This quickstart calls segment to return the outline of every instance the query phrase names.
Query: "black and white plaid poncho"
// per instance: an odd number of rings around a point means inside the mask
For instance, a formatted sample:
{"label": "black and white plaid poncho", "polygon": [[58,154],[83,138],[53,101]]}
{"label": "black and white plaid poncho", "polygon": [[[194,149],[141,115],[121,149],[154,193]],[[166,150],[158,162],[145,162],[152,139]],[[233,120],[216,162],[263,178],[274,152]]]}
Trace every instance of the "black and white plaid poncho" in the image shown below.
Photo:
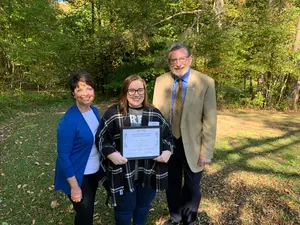
{"label": "black and white plaid poncho", "polygon": [[[120,151],[120,127],[131,127],[129,115],[123,116],[120,112],[120,108],[119,104],[114,104],[107,110],[101,119],[100,125],[96,137],[96,145],[102,156],[101,159],[102,160],[101,164],[106,174],[112,197],[112,202],[113,206],[116,206],[117,198],[120,198],[122,192],[130,192],[134,191],[135,160],[129,160],[125,165],[114,165],[106,156],[116,151]],[[168,168],[166,163],[157,162],[151,159],[145,159],[141,160],[138,160],[138,180],[143,186],[152,188],[157,191],[161,191],[168,188]],[[159,110],[153,107],[148,108],[144,108],[142,115],[142,126],[148,126],[148,121],[158,121],[162,129],[162,135],[163,141],[162,140],[163,150],[168,150],[172,152],[174,147],[171,131],[168,121],[164,118]]]}

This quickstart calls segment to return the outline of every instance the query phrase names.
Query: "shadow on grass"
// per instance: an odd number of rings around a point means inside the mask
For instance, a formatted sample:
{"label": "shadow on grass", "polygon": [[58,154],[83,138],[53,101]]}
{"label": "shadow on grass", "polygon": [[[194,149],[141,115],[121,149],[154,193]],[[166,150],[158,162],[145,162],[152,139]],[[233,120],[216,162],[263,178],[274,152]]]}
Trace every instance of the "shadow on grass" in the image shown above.
{"label": "shadow on grass", "polygon": [[[265,127],[271,129],[279,130],[285,134],[276,137],[262,138],[242,137],[243,143],[231,142],[233,148],[227,151],[217,148],[213,163],[220,163],[224,166],[217,172],[204,174],[201,185],[203,195],[208,201],[208,207],[201,207],[205,210],[200,211],[198,217],[200,225],[217,224],[227,225],[230,224],[282,224],[291,225],[300,224],[300,212],[292,206],[294,203],[299,205],[300,183],[299,174],[293,169],[285,171],[276,168],[262,168],[269,164],[254,166],[250,166],[249,161],[259,158],[275,160],[271,156],[281,153],[284,150],[300,144],[300,136],[300,123],[285,121],[273,121],[270,119],[261,120]],[[164,193],[158,195],[153,205],[157,211],[152,217],[150,224],[162,224],[162,221],[168,218],[168,212]],[[257,184],[249,184],[248,179],[252,179],[248,176],[246,180],[233,178],[235,173],[239,176],[244,173],[251,174],[255,177]],[[235,154],[239,156],[236,161],[227,158],[230,154]],[[288,160],[277,162],[281,164],[286,163],[284,166],[293,167]],[[288,188],[298,182],[299,188],[295,191]],[[266,185],[267,180],[274,182],[274,185]],[[282,180],[282,184],[277,184],[275,179]],[[214,216],[214,210],[220,211]],[[294,154],[294,160],[297,156],[293,150]],[[252,148],[258,149],[253,152]],[[235,137],[229,137],[228,138],[235,139]]]}
{"label": "shadow on grass", "polygon": [[[256,175],[268,175],[282,179],[291,180],[295,183],[300,177],[296,172],[288,172],[276,171],[271,168],[259,168],[250,166],[248,161],[258,157],[268,157],[272,154],[276,154],[290,146],[296,146],[300,144],[300,140],[289,141],[289,144],[280,144],[276,143],[276,147],[270,150],[255,152],[249,152],[248,148],[259,147],[265,145],[271,146],[279,140],[288,139],[292,140],[295,135],[300,136],[300,123],[285,123],[264,121],[266,126],[279,129],[287,133],[281,136],[263,139],[246,138],[246,143],[229,151],[225,151],[217,150],[214,160],[215,163],[227,161],[228,154],[238,154],[239,159],[233,162],[228,160],[229,164],[225,165],[222,169],[215,173],[205,175],[202,182],[203,195],[209,200],[216,201],[221,205],[221,214],[218,220],[217,224],[243,224],[243,220],[247,224],[300,224],[300,213],[294,209],[284,200],[285,196],[290,195],[289,191],[285,188],[266,187],[263,180],[260,181],[260,186],[253,186],[245,184],[241,179],[237,179],[230,183],[228,179],[231,174],[238,172],[252,172]],[[206,215],[205,219],[199,224],[213,224],[212,219]]]}

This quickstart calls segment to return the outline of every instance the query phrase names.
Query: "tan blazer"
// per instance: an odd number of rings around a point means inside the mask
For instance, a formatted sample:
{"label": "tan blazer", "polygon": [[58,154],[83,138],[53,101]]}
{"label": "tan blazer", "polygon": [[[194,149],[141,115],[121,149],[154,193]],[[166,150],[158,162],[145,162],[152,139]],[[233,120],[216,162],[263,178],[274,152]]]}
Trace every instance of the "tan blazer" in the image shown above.
{"label": "tan blazer", "polygon": [[[181,124],[181,131],[185,154],[190,168],[194,172],[200,172],[204,168],[197,165],[200,155],[207,159],[212,159],[216,136],[216,122],[217,116],[216,103],[215,84],[213,79],[206,75],[197,71],[191,69],[183,108]],[[155,85],[153,100],[153,105],[158,108],[167,119],[171,121],[172,88],[173,86],[174,80],[170,72],[157,77]]]}

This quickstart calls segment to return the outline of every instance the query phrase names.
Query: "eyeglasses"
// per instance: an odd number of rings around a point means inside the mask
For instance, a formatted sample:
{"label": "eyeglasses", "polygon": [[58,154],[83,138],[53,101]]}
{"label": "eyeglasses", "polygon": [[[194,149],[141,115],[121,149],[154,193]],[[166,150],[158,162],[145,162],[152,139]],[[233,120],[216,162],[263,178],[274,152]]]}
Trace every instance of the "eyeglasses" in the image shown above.
{"label": "eyeglasses", "polygon": [[128,89],[127,91],[128,95],[132,96],[135,95],[136,91],[139,95],[143,95],[145,93],[145,89],[144,88],[141,88],[137,89]]}
{"label": "eyeglasses", "polygon": [[184,56],[186,57],[174,58],[169,58],[169,62],[172,64],[175,64],[178,60],[181,64],[182,63],[186,62],[189,57],[190,56]]}

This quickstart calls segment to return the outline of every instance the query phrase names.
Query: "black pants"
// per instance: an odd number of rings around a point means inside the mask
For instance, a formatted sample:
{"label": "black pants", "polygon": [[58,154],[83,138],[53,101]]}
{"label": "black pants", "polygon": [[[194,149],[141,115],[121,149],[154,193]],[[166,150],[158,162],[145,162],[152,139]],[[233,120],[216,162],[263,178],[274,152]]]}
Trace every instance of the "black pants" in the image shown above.
{"label": "black pants", "polygon": [[93,225],[94,205],[95,197],[99,182],[100,176],[100,170],[96,173],[87,175],[84,175],[81,187],[82,193],[83,198],[82,198],[81,202],[74,202],[71,200],[74,209],[76,213],[74,223],[76,225]]}
{"label": "black pants", "polygon": [[[197,213],[201,198],[200,183],[202,175],[202,171],[197,173],[192,172],[188,165],[186,158],[182,141],[182,138],[176,139],[174,138],[176,148],[174,153],[171,157],[168,163],[168,168],[169,174],[168,178],[169,186],[168,190],[166,192],[169,210],[171,218],[175,221],[178,222],[182,221],[184,225],[188,225],[193,224],[197,217]],[[184,184],[182,185],[183,176],[184,178]]]}

